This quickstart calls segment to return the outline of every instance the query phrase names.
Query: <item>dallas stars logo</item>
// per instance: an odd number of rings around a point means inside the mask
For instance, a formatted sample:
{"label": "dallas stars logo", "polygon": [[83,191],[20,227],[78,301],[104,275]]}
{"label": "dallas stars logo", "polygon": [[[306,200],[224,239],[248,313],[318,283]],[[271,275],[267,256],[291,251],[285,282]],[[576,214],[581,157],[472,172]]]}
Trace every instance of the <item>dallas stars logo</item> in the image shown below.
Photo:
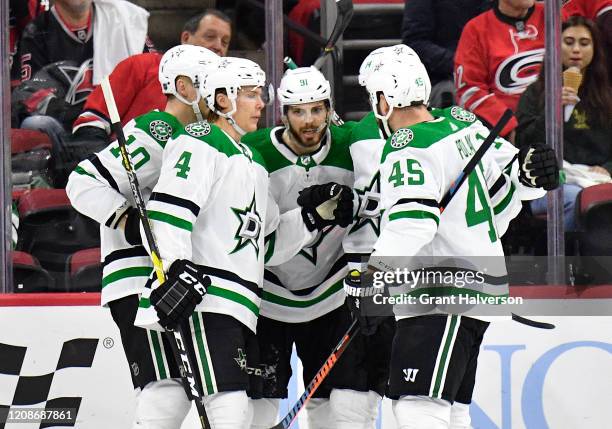
{"label": "dallas stars logo", "polygon": [[378,171],[371,181],[370,184],[362,189],[354,189],[360,197],[360,205],[355,224],[348,233],[351,234],[367,225],[371,226],[376,235],[379,236],[380,232],[380,224],[381,220],[380,211],[380,196],[379,192],[380,186],[380,175]]}
{"label": "dallas stars logo", "polygon": [[150,133],[158,140],[164,142],[168,140],[172,134],[172,127],[166,122],[162,120],[155,120],[150,123],[149,128]]}
{"label": "dallas stars logo", "polygon": [[275,366],[269,366],[262,364],[260,368],[249,367],[247,363],[247,357],[245,353],[242,348],[238,348],[237,351],[238,355],[233,359],[237,364],[241,370],[250,375],[253,375],[261,377],[265,379],[270,379],[275,378],[275,373],[276,371]]}
{"label": "dallas stars logo", "polygon": [[251,203],[244,209],[231,208],[234,213],[240,221],[240,224],[235,234],[235,238],[238,242],[230,254],[234,253],[241,250],[245,247],[250,244],[254,247],[257,256],[259,252],[259,246],[258,241],[261,230],[261,217],[257,211],[256,205],[255,194],[253,196]]}
{"label": "dallas stars logo", "polygon": [[317,263],[318,247],[324,240],[327,235],[334,227],[330,227],[322,231],[319,236],[316,242],[311,246],[307,248],[300,250],[298,254],[302,255],[304,257],[308,260],[314,265]]}

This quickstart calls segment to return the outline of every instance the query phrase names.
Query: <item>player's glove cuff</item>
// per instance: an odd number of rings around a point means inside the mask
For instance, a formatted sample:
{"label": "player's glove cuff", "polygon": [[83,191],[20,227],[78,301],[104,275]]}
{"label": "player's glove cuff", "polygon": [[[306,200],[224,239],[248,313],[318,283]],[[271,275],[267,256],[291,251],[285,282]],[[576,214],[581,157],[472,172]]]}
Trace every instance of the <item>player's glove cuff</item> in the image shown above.
{"label": "player's glove cuff", "polygon": [[519,163],[520,167],[519,174],[519,180],[526,186],[534,188],[542,188],[548,191],[555,189],[559,186],[559,167],[554,150],[543,144],[536,144],[521,149],[519,153]]}
{"label": "player's glove cuff", "polygon": [[130,207],[126,212],[126,219],[124,229],[125,238],[128,243],[134,246],[138,245],[142,245],[142,238],[140,232],[140,218],[138,210],[134,207]]}
{"label": "player's glove cuff", "polygon": [[203,297],[206,293],[206,289],[210,286],[210,278],[199,272],[197,265],[187,260],[178,260],[173,263],[168,271],[167,279],[165,283],[151,292],[150,300],[158,315],[160,325],[169,330],[173,330],[188,319],[193,313],[197,305],[202,302]]}

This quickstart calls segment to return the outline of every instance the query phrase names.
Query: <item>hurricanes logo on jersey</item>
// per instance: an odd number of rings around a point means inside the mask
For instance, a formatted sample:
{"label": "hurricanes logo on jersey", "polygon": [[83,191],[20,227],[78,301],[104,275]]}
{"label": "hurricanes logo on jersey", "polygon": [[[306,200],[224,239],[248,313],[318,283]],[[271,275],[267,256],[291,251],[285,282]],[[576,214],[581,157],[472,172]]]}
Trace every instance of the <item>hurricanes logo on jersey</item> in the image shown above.
{"label": "hurricanes logo on jersey", "polygon": [[171,126],[167,122],[160,120],[155,120],[150,123],[149,130],[151,135],[156,139],[160,141],[167,141],[171,136],[173,131]]}
{"label": "hurricanes logo on jersey", "polygon": [[257,211],[255,195],[254,193],[251,203],[246,208],[242,209],[231,208],[235,215],[239,219],[240,223],[234,237],[238,242],[234,248],[230,253],[232,254],[241,250],[250,244],[254,247],[257,256],[259,252],[259,245],[258,241],[261,230],[261,217]]}
{"label": "hurricanes logo on jersey", "polygon": [[201,121],[194,123],[190,124],[185,127],[185,131],[190,135],[196,137],[201,137],[209,134],[211,130],[210,124],[205,121]]}
{"label": "hurricanes logo on jersey", "polygon": [[465,122],[473,122],[476,120],[476,116],[472,113],[463,109],[463,108],[456,106],[452,107],[450,112],[452,117],[457,120]]}
{"label": "hurricanes logo on jersey", "polygon": [[400,129],[392,136],[390,144],[393,148],[398,149],[402,148],[409,144],[413,139],[414,135],[412,130],[408,129]]}

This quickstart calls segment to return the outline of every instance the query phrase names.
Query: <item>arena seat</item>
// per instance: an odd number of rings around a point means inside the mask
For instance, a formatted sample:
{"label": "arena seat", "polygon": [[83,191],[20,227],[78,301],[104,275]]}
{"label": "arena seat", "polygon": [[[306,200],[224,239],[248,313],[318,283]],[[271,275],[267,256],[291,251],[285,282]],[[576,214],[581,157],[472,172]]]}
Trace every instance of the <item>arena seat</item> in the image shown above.
{"label": "arena seat", "polygon": [[68,256],[79,250],[99,247],[99,225],[94,221],[76,212],[71,205],[64,189],[35,189],[24,193],[19,200],[20,225],[17,249],[30,253],[39,260],[42,267],[49,271],[56,281],[56,288],[61,290],[65,280],[65,269]]}
{"label": "arena seat", "polygon": [[100,248],[93,248],[78,251],[68,257],[66,268],[66,283],[69,292],[101,292],[102,273],[101,254]]}
{"label": "arena seat", "polygon": [[19,251],[12,251],[11,253],[13,268],[13,276],[14,292],[19,293],[42,292],[47,292],[53,290],[55,282],[52,276],[44,269],[40,265],[37,259],[28,253]]}
{"label": "arena seat", "polygon": [[576,208],[578,212],[577,217],[579,230],[576,235],[578,251],[581,257],[581,267],[590,279],[589,283],[603,284],[612,282],[612,184],[608,183],[584,188],[578,196]]}
{"label": "arena seat", "polygon": [[14,189],[20,187],[27,188],[38,186],[42,183],[50,183],[49,165],[51,160],[52,144],[48,135],[39,131],[23,129],[11,129],[10,137],[11,139],[11,151],[12,181]]}

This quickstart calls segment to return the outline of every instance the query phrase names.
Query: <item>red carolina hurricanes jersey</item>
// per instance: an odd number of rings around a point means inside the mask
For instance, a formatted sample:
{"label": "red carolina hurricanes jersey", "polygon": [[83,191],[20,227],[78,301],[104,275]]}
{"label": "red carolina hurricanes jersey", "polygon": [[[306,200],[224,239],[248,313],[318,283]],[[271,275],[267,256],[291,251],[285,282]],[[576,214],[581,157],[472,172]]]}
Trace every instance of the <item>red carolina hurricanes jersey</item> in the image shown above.
{"label": "red carolina hurricanes jersey", "polygon": [[[145,53],[132,56],[120,62],[109,76],[120,118],[123,125],[136,117],[155,109],[164,110],[167,99],[162,92],[158,77],[158,70],[162,55],[158,53]],[[83,126],[93,126],[104,129],[110,135],[110,121],[101,86],[97,86],[88,98],[83,111],[75,121],[73,125],[73,132]]]}
{"label": "red carolina hurricanes jersey", "polygon": [[[490,124],[495,124],[507,108],[515,110],[521,95],[528,85],[536,80],[543,60],[544,50],[544,7],[542,3],[536,3],[525,18],[518,20],[501,15],[496,9],[489,10],[468,22],[463,31],[457,47],[455,59],[455,84],[457,91],[457,104],[475,113],[482,119]],[[514,117],[502,131],[501,135],[505,136],[516,127],[517,121]]]}
{"label": "red carolina hurricanes jersey", "polygon": [[563,13],[564,19],[576,15],[584,16],[592,20],[594,20],[603,13],[612,10],[612,0],[568,0],[563,7]]}

